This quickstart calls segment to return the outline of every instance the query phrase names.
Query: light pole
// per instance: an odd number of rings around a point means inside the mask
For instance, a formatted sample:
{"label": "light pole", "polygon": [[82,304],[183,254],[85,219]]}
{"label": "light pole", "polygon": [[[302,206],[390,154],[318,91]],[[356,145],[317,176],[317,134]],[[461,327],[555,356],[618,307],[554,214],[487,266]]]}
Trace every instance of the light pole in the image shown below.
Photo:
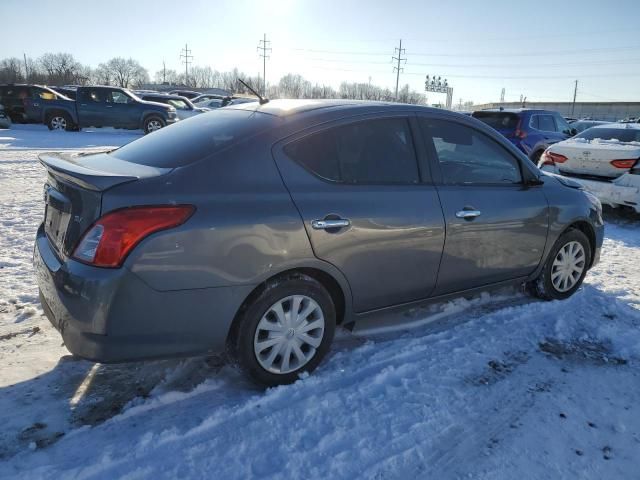
{"label": "light pole", "polygon": [[446,108],[451,110],[453,93],[453,88],[448,85],[447,79],[443,79],[439,76],[433,76],[427,75],[425,82],[425,91],[430,92],[442,93],[446,93]]}

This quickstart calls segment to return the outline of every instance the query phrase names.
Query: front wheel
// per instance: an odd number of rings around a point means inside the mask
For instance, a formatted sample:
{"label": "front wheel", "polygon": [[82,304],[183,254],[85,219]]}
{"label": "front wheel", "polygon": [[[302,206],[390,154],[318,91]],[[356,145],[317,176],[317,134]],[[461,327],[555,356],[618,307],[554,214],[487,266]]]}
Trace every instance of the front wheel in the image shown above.
{"label": "front wheel", "polygon": [[590,243],[585,234],[579,230],[573,229],[564,233],[556,242],[545,264],[542,272],[538,278],[529,284],[530,290],[535,296],[547,300],[565,299],[575,293],[582,283],[589,267],[592,255]]}
{"label": "front wheel", "polygon": [[165,121],[160,117],[152,116],[145,119],[144,126],[144,130],[145,134],[151,133],[158,130],[162,128],[166,125]]}
{"label": "front wheel", "polygon": [[73,130],[74,126],[71,119],[68,114],[64,113],[54,113],[49,116],[47,121],[47,125],[49,130],[62,130],[69,131]]}
{"label": "front wheel", "polygon": [[261,384],[269,386],[292,383],[298,379],[301,373],[314,371],[328,351],[334,335],[336,316],[335,307],[331,297],[325,288],[315,279],[303,274],[294,274],[270,282],[262,292],[241,310],[231,341],[231,352],[241,367],[252,379]]}

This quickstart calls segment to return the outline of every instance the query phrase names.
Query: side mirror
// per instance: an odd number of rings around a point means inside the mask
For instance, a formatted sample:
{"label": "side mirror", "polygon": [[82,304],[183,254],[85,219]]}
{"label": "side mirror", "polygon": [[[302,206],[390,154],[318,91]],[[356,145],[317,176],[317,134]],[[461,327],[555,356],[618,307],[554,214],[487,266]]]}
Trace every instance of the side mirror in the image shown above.
{"label": "side mirror", "polygon": [[572,137],[573,136],[577,135],[578,131],[576,130],[578,129],[572,128],[569,129],[569,133]]}

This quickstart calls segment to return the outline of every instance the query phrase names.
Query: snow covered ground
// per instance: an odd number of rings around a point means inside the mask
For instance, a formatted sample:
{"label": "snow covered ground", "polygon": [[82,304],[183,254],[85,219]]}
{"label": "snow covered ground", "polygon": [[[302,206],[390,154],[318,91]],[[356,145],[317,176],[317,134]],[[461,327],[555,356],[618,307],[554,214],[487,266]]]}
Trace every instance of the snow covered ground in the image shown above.
{"label": "snow covered ground", "polygon": [[0,131],[0,439],[0,478],[52,479],[269,478],[423,478],[536,479],[551,478],[628,479],[640,476],[640,219],[609,213],[602,261],[588,276],[582,290],[565,302],[540,302],[514,290],[436,305],[408,327],[339,333],[333,351],[314,374],[290,386],[261,391],[247,382],[239,372],[215,358],[105,366],[73,359],[61,344],[60,338],[42,314],[31,269],[32,240],[41,218],[43,170],[36,161],[37,149],[79,149],[119,145],[139,136],[123,131],[48,132],[41,126],[17,126],[12,131]]}

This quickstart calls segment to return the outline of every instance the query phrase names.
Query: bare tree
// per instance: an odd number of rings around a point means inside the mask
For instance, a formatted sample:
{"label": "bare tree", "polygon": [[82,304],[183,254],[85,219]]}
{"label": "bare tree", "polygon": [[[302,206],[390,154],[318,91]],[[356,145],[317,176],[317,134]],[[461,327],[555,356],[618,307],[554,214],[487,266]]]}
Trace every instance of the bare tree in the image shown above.
{"label": "bare tree", "polygon": [[74,59],[73,55],[66,53],[46,53],[39,58],[38,63],[41,68],[47,76],[47,83],[56,84],[73,84],[80,83],[81,77],[83,77],[83,66]]}
{"label": "bare tree", "polygon": [[24,76],[22,72],[22,63],[20,59],[16,58],[7,58],[0,61],[0,82],[5,83],[15,83],[24,81]]}
{"label": "bare tree", "polygon": [[120,57],[115,57],[105,63],[98,65],[99,77],[106,80],[105,84],[114,84],[121,87],[126,88],[138,86],[149,82],[149,78],[148,71],[135,60],[131,58],[127,59]]}
{"label": "bare tree", "polygon": [[160,70],[155,73],[154,78],[155,82],[159,84],[165,83],[165,82],[171,85],[179,84],[179,76],[176,71],[172,69],[166,70]]}

